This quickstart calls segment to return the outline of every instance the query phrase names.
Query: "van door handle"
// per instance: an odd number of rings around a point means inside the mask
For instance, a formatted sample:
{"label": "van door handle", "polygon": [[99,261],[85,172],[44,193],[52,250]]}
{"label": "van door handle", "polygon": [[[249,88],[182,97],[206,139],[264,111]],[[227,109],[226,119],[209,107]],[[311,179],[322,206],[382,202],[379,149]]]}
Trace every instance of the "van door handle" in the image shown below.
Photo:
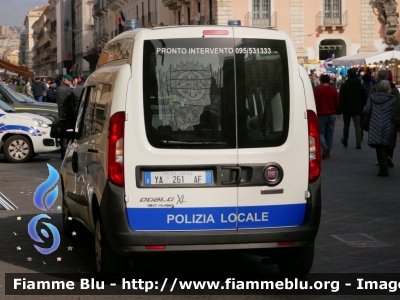
{"label": "van door handle", "polygon": [[96,149],[88,149],[87,152],[96,153],[98,153],[98,150]]}
{"label": "van door handle", "polygon": [[232,181],[222,181],[221,184],[224,185],[232,185],[236,184],[238,185],[241,181],[241,167],[224,167],[223,165],[222,169],[228,169],[234,172],[235,173],[234,178],[236,178]]}

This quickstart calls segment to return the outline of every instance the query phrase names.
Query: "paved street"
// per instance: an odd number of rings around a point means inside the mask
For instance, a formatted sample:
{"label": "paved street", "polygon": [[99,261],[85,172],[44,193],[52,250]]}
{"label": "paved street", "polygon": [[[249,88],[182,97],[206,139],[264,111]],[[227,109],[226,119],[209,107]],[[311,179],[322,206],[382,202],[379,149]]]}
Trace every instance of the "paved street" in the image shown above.
{"label": "paved street", "polygon": [[[340,143],[341,131],[343,127],[342,120],[338,120],[336,127],[334,142],[331,158],[323,161],[322,182],[323,208],[321,225],[316,242],[316,253],[312,273],[400,273],[400,196],[400,147],[396,148],[394,156],[395,167],[390,169],[390,178],[377,178],[378,168],[375,164],[375,150],[368,147],[365,136],[361,151],[356,149],[354,130],[352,126],[348,148],[344,148]],[[61,163],[58,154],[40,155],[27,164],[10,164],[0,155],[0,191],[18,206],[18,210],[10,211],[0,210],[0,292],[0,299],[22,299],[22,296],[4,296],[4,273],[35,272],[51,273],[76,272],[85,273],[94,272],[93,239],[86,236],[84,232],[78,232],[77,236],[72,238],[63,237],[61,215],[57,210],[57,206],[61,205],[60,194],[56,203],[52,206],[53,212],[49,221],[57,227],[61,234],[61,243],[59,249],[50,255],[42,255],[34,249],[32,241],[27,232],[27,225],[33,216],[42,212],[33,205],[32,197],[35,190],[48,176],[47,163],[58,169]],[[160,276],[173,274],[182,279],[189,274],[198,273],[207,281],[207,275],[217,272],[235,278],[235,274],[264,275],[278,272],[277,267],[261,263],[259,257],[241,254],[225,255],[212,255],[201,254],[173,256],[161,259],[147,259],[133,262],[137,274],[152,272]],[[95,299],[88,296],[61,296],[56,299]],[[44,296],[24,297],[31,299],[44,299]],[[328,296],[316,296],[312,299],[324,299]],[[174,299],[184,299],[188,296],[175,296]],[[112,299],[129,299],[121,296],[116,296]],[[109,295],[96,299],[110,299]],[[284,299],[298,299],[299,297],[285,297]],[[67,246],[72,246],[74,251],[68,251]],[[271,295],[270,299],[283,298]],[[246,299],[262,299],[254,296]],[[61,257],[62,261],[58,262],[56,257]],[[29,256],[33,261],[26,261]],[[341,299],[352,298],[341,296]],[[364,295],[358,299],[366,299]],[[21,251],[15,250],[19,246]]]}

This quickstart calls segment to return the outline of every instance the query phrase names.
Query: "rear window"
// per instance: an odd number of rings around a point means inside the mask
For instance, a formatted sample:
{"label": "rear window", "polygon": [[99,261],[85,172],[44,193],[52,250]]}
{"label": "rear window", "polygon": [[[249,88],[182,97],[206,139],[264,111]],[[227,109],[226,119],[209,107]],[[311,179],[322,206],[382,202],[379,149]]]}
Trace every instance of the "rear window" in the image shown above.
{"label": "rear window", "polygon": [[286,141],[288,131],[289,103],[288,68],[285,42],[265,39],[195,38],[187,39],[148,40],[144,42],[143,61],[143,85],[145,125],[148,140],[152,146],[157,148],[214,149],[272,147],[281,145]]}

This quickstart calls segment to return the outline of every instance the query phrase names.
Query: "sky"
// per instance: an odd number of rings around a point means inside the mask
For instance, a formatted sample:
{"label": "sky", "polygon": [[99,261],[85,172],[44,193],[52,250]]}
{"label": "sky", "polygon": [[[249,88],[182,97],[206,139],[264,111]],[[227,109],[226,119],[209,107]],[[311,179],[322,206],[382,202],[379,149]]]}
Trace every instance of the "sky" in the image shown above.
{"label": "sky", "polygon": [[23,27],[25,18],[28,12],[29,11],[38,7],[48,4],[48,0],[0,0],[0,25],[4,25],[13,26]]}

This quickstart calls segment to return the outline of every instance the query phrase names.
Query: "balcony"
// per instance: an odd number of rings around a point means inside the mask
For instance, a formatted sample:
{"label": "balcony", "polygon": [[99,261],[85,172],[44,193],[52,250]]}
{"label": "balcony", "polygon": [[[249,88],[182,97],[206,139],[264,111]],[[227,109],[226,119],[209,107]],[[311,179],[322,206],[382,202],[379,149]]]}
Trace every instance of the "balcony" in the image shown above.
{"label": "balcony", "polygon": [[[256,12],[248,12],[245,16],[245,26],[259,27],[268,28],[274,28],[278,25],[276,24],[277,18],[277,12],[276,12],[272,14]],[[272,17],[267,17],[270,15]]]}
{"label": "balcony", "polygon": [[178,0],[162,0],[163,5],[166,7],[168,7],[169,10],[173,10],[182,6],[182,2],[184,1]]}
{"label": "balcony", "polygon": [[107,42],[109,38],[109,34],[106,29],[103,28],[101,31],[101,38],[100,36],[101,41]]}
{"label": "balcony", "polygon": [[42,38],[41,37],[45,36],[44,35],[44,29],[40,30],[40,31],[37,37],[38,40]]}
{"label": "balcony", "polygon": [[99,36],[98,32],[94,32],[93,35],[93,42],[95,43],[99,42],[96,40],[98,40],[98,36]]}
{"label": "balcony", "polygon": [[347,11],[345,11],[341,16],[339,12],[333,12],[329,11],[325,12],[320,11],[317,15],[316,18],[316,24],[321,30],[325,30],[328,28],[332,28],[330,29],[335,30],[338,28],[344,30],[347,25],[348,25],[347,16]]}
{"label": "balcony", "polygon": [[102,7],[101,3],[98,3],[93,6],[93,10],[92,13],[93,17],[97,16],[98,17],[102,15],[103,13],[102,9],[101,5]]}

